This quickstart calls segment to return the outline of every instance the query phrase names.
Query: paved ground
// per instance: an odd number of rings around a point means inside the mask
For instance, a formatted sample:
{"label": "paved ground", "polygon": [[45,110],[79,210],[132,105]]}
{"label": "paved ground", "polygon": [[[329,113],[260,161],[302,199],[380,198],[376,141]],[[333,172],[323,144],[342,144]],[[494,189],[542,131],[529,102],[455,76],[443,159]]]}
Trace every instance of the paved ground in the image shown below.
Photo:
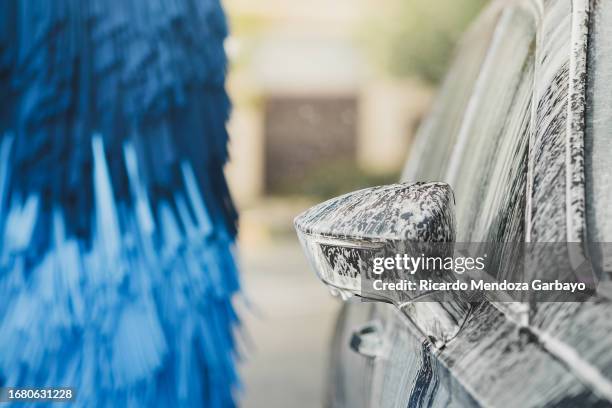
{"label": "paved ground", "polygon": [[242,406],[247,408],[304,407],[311,408],[321,406],[327,362],[327,354],[331,332],[340,302],[331,296],[309,268],[295,235],[291,233],[284,237],[247,243],[240,248],[243,279],[243,286],[257,309],[252,312],[243,312],[245,322],[254,343],[254,348],[241,370],[245,386]]}

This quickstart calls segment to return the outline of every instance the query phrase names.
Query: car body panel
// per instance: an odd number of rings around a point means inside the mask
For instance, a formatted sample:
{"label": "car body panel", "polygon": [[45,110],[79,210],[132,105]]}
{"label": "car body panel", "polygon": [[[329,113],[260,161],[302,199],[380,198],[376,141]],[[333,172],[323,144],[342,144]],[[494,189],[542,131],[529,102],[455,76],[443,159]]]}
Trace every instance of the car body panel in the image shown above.
{"label": "car body panel", "polygon": [[[586,210],[584,164],[586,70],[590,3],[584,0],[534,1],[495,1],[467,34],[430,115],[421,128],[402,178],[407,181],[442,181],[460,185],[459,194],[476,195],[487,204],[477,203],[485,210],[458,214],[459,227],[478,232],[463,235],[464,239],[518,238],[530,242],[574,242],[567,249],[577,264],[589,256],[586,247]],[[588,303],[506,304],[485,302],[475,307],[461,332],[441,350],[435,350],[404,314],[389,304],[344,304],[342,315],[351,315],[352,308],[365,307],[369,312],[349,320],[340,319],[332,354],[340,356],[333,363],[327,406],[521,406],[610,406],[612,399],[612,318],[612,308],[607,298]],[[474,128],[487,115],[486,104],[505,104],[491,96],[491,83],[499,76],[499,55],[509,58],[504,40],[517,25],[510,14],[513,7],[530,16],[534,25],[534,47],[523,56],[529,63],[521,65],[523,82],[510,75],[503,77],[503,85],[514,79],[512,102],[523,91],[529,92],[529,110],[520,126],[508,128],[507,123],[500,124],[500,144],[488,147],[495,154],[480,161],[494,161],[490,168],[495,177],[489,184],[468,185],[473,179],[460,179],[464,174],[480,176],[470,160],[479,160],[471,153],[490,142],[484,139],[473,141]],[[381,356],[371,357],[353,354],[370,363],[352,363],[360,359],[342,357],[351,351],[347,343],[355,329],[375,321],[379,325],[387,351]],[[487,214],[486,208],[492,201],[514,227],[496,221],[496,213]],[[347,395],[355,396],[361,405],[347,404]],[[494,122],[483,135],[497,132]],[[514,149],[505,159],[498,154]],[[347,377],[360,378],[354,383],[345,381]],[[340,381],[344,384],[341,393],[337,392]],[[508,112],[517,104],[507,103]],[[504,160],[511,164],[496,164]]]}

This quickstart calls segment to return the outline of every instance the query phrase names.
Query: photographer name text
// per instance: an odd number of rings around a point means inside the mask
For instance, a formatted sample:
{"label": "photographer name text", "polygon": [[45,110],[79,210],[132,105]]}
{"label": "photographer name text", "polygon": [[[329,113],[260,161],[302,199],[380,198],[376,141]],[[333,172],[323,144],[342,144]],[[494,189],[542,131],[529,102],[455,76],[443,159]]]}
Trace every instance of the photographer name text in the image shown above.
{"label": "photographer name text", "polygon": [[562,282],[557,280],[549,282],[536,279],[530,282],[510,282],[505,280],[498,282],[489,282],[481,279],[468,282],[457,280],[453,282],[438,282],[422,279],[417,282],[406,280],[401,280],[393,282],[388,282],[381,279],[373,280],[373,289],[380,291],[476,291],[559,291],[575,293],[576,292],[581,292],[586,290],[586,284],[581,282]]}

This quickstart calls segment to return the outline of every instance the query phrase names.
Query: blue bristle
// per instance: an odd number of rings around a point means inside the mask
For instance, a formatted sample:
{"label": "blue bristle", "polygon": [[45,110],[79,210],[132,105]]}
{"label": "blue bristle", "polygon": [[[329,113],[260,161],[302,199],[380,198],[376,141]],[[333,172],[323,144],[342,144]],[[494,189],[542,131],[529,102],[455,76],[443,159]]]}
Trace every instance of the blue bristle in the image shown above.
{"label": "blue bristle", "polygon": [[227,63],[222,46],[228,27],[218,0],[54,0],[4,0],[0,5],[0,97],[5,103],[0,103],[0,350],[0,386],[75,387],[78,406],[185,406],[232,407],[238,379],[235,364],[234,329],[239,323],[231,301],[240,288],[233,252],[236,217],[222,169],[227,159],[227,121],[231,107],[224,86]]}

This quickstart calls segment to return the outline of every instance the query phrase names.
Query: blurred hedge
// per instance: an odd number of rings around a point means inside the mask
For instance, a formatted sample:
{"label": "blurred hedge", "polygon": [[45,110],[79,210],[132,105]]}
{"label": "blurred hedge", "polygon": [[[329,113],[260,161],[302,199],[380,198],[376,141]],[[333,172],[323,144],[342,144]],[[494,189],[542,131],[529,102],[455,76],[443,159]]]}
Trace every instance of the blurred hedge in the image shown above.
{"label": "blurred hedge", "polygon": [[471,21],[476,17],[488,0],[391,0],[380,5],[385,7],[385,12],[373,17],[368,21],[366,34],[372,50],[385,67],[392,75],[402,77],[416,77],[430,84],[437,84],[445,73],[455,45]]}

